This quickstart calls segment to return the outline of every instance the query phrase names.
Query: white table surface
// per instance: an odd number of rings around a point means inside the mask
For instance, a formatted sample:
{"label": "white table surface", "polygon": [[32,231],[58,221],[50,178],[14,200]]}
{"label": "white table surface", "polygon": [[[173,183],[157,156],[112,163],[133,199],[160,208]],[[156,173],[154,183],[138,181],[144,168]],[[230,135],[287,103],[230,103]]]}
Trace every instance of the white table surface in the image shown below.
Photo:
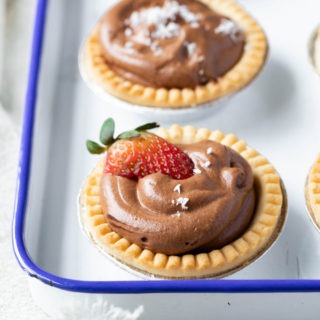
{"label": "white table surface", "polygon": [[11,222],[14,205],[14,199],[17,170],[20,131],[29,61],[30,48],[36,0],[1,0],[0,5],[0,183],[0,288],[0,320],[23,319],[44,320],[48,318],[40,309],[33,300],[29,291],[28,278],[18,265],[12,250],[11,239]]}

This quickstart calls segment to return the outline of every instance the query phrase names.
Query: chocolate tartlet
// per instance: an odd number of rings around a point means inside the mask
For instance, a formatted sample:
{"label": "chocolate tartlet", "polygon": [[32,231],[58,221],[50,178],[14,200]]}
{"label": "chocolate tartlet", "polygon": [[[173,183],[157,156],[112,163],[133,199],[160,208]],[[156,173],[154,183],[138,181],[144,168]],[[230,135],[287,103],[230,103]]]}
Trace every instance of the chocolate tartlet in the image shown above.
{"label": "chocolate tartlet", "polygon": [[318,229],[320,229],[320,154],[312,165],[307,178],[305,189],[305,195],[307,207],[313,222]]}
{"label": "chocolate tartlet", "polygon": [[320,27],[319,25],[313,33],[312,32],[311,38],[309,42],[309,56],[312,64],[316,72],[320,75]]}
{"label": "chocolate tartlet", "polygon": [[223,277],[244,267],[256,259],[274,242],[282,227],[286,212],[286,195],[279,176],[269,162],[257,152],[231,134],[225,135],[219,131],[197,130],[190,126],[182,127],[175,125],[168,130],[162,129],[158,130],[157,134],[172,143],[176,144],[189,155],[194,164],[194,174],[187,179],[175,180],[164,174],[158,173],[147,175],[138,181],[103,173],[103,162],[99,164],[88,177],[80,194],[80,221],[86,234],[104,254],[112,257],[122,265],[145,274],[163,278],[212,278]]}
{"label": "chocolate tartlet", "polygon": [[263,65],[266,57],[267,49],[266,37],[257,23],[237,4],[229,0],[206,0],[201,1],[189,0],[122,0],[109,10],[101,20],[85,44],[81,64],[82,73],[86,79],[102,90],[133,104],[166,108],[190,107],[218,99],[237,91],[248,84],[257,74]]}

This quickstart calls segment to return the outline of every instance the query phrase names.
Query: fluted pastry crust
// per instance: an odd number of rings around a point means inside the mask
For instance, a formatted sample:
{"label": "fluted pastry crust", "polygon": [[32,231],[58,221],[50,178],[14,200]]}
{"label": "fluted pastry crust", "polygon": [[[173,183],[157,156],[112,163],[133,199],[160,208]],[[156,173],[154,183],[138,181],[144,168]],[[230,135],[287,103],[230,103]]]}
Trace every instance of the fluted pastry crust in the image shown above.
{"label": "fluted pastry crust", "polygon": [[187,88],[181,89],[171,88],[173,89],[146,87],[142,85],[136,84],[122,78],[110,69],[104,58],[98,35],[99,26],[97,26],[89,37],[84,46],[80,61],[81,71],[86,81],[92,85],[101,92],[107,92],[120,99],[133,104],[151,107],[168,108],[179,108],[190,107],[210,102],[231,94],[246,86],[258,73],[264,64],[266,58],[268,45],[266,37],[263,31],[257,22],[238,4],[231,0],[200,0],[220,14],[229,18],[239,25],[246,37],[246,47],[240,60],[236,65],[217,81],[211,81],[205,85],[198,86],[194,89]]}
{"label": "fluted pastry crust", "polygon": [[87,179],[80,195],[80,219],[86,233],[102,252],[114,258],[121,263],[146,274],[162,278],[202,278],[206,277],[215,278],[226,276],[246,266],[257,258],[274,242],[282,227],[286,212],[286,194],[280,178],[272,165],[255,150],[247,146],[245,142],[232,134],[224,134],[220,131],[211,131],[207,129],[196,129],[191,126],[181,127],[174,124],[169,130],[161,128],[156,133],[162,137],[173,143],[191,143],[207,139],[219,142],[230,147],[241,154],[249,163],[252,168],[255,180],[255,187],[258,195],[255,213],[253,220],[245,233],[238,239],[218,250],[196,254],[186,254],[178,256],[156,253],[133,244],[118,234],[112,231],[102,211],[100,200],[100,182],[103,166],[101,161]]}
{"label": "fluted pastry crust", "polygon": [[309,172],[309,174],[306,182],[305,193],[306,201],[308,209],[309,212],[313,221],[319,229],[320,227],[320,156],[319,154],[316,160],[313,164]]}
{"label": "fluted pastry crust", "polygon": [[320,74],[320,28],[319,26],[316,32],[316,36],[314,46],[314,61],[315,67],[318,73]]}

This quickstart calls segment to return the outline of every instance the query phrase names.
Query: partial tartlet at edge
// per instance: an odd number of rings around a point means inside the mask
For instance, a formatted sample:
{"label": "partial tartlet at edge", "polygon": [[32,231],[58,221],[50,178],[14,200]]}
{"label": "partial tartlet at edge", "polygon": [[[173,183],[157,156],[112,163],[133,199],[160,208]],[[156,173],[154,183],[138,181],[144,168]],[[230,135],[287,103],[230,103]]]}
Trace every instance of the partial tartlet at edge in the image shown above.
{"label": "partial tartlet at edge", "polygon": [[320,230],[320,155],[318,155],[317,159],[312,165],[310,170],[306,181],[305,192],[306,205],[312,220],[316,227]]}

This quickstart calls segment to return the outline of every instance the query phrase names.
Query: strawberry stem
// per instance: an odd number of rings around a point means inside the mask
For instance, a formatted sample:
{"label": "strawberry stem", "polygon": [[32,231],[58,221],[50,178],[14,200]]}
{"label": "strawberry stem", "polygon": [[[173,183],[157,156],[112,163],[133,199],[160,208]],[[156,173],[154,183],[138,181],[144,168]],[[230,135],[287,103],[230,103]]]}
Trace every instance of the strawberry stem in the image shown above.
{"label": "strawberry stem", "polygon": [[140,136],[141,132],[159,127],[160,126],[156,122],[148,123],[138,127],[134,130],[126,131],[122,133],[115,138],[114,139],[115,123],[112,118],[107,118],[104,122],[101,128],[100,133],[99,139],[103,146],[93,141],[89,140],[86,141],[86,145],[88,150],[91,154],[99,154],[103,153],[108,150],[111,145],[116,141],[120,139],[127,139]]}

